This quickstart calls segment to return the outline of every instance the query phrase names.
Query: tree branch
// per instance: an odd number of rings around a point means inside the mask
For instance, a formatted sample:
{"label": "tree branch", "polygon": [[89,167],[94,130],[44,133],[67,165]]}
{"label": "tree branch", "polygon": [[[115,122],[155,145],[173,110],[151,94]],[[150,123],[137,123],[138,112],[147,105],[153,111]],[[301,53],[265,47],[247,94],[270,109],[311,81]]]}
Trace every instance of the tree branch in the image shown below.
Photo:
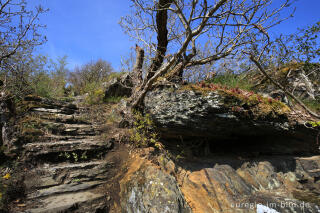
{"label": "tree branch", "polygon": [[265,70],[259,62],[260,61],[257,61],[253,55],[250,55],[250,59],[258,68],[263,75],[268,79],[276,86],[280,89],[287,95],[291,97],[293,99],[304,109],[311,115],[317,118],[320,118],[320,115],[317,114],[311,110],[298,98],[290,92],[286,90],[287,89],[280,84],[275,81]]}

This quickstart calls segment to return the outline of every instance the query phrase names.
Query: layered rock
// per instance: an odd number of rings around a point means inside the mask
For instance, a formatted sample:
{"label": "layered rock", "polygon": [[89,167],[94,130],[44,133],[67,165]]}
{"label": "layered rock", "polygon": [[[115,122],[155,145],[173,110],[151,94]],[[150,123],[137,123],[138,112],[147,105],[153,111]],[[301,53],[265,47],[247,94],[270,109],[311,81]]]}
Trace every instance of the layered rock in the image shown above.
{"label": "layered rock", "polygon": [[[19,140],[5,141],[26,164],[24,170],[24,179],[26,202],[16,207],[15,212],[133,212],[150,213],[165,212],[195,213],[244,212],[256,212],[267,208],[272,212],[320,212],[320,157],[316,140],[316,133],[292,118],[288,107],[278,101],[240,90],[217,87],[208,84],[196,87],[161,88],[148,92],[145,101],[146,113],[150,114],[158,128],[162,146],[156,148],[130,148],[129,157],[112,149],[116,145],[114,137],[100,137],[102,131],[98,124],[90,122],[84,117],[83,110],[69,103],[49,101],[45,99],[29,99],[26,103],[28,113],[21,117],[19,129],[21,136]],[[123,166],[115,167],[120,161],[124,161]]]}
{"label": "layered rock", "polygon": [[122,212],[131,213],[142,212],[159,213],[157,212],[176,213],[190,213],[191,211],[184,198],[176,182],[175,178],[156,168],[151,166],[144,167],[142,166],[139,170],[134,173],[130,178],[130,180],[123,185],[122,198]]}
{"label": "layered rock", "polygon": [[258,209],[267,209],[271,212],[290,212],[295,213],[312,212],[317,213],[320,209],[320,200],[318,195],[320,191],[320,156],[308,157],[297,157],[280,155],[272,156],[267,155],[255,157],[239,156],[235,153],[215,153],[216,156],[192,158],[183,158],[179,160],[172,160],[165,155],[160,155],[155,160],[153,155],[145,154],[143,150],[139,155],[133,155],[128,166],[128,171],[120,182],[121,190],[121,200],[122,212],[181,212],[210,213],[231,212],[256,213]]}
{"label": "layered rock", "polygon": [[319,190],[319,171],[320,156],[314,157],[300,157],[294,158],[287,156],[260,157],[253,159],[238,158],[230,156],[226,159],[226,156],[208,160],[213,166],[204,165],[198,161],[186,163],[177,173],[178,179],[181,184],[181,189],[186,199],[194,212],[257,212],[258,203],[278,212],[316,212],[320,210],[320,200],[318,196]]}
{"label": "layered rock", "polygon": [[270,145],[265,147],[265,152],[276,152],[275,147],[279,150],[279,145],[285,141],[284,147],[288,146],[292,148],[291,152],[300,151],[310,151],[317,150],[315,142],[316,132],[304,127],[302,123],[299,123],[290,119],[290,111],[288,107],[276,100],[270,98],[266,98],[253,94],[243,101],[239,98],[247,97],[247,93],[240,97],[238,93],[244,93],[244,91],[234,91],[235,95],[221,90],[211,90],[201,91],[201,88],[189,89],[179,89],[157,89],[148,93],[145,100],[146,113],[150,113],[161,134],[161,137],[166,140],[204,140],[208,141],[212,144],[221,145],[221,141],[232,143],[239,140],[245,140],[248,142],[261,141],[254,143],[249,143],[258,149],[264,142],[268,141]]}
{"label": "layered rock", "polygon": [[52,212],[108,212],[110,196],[105,191],[106,184],[111,180],[110,176],[115,176],[111,172],[115,166],[115,162],[106,160],[104,158],[114,146],[114,139],[110,136],[101,137],[101,131],[98,124],[91,123],[84,118],[83,109],[80,109],[74,104],[61,101],[54,101],[42,98],[32,97],[27,97],[19,109],[24,111],[23,116],[17,118],[14,127],[19,137],[14,140],[7,140],[5,143],[8,153],[14,153],[19,157],[20,167],[25,168],[18,173],[24,176],[25,199],[22,204],[12,207],[13,212],[43,213]]}
{"label": "layered rock", "polygon": [[[145,102],[146,109],[145,113],[149,113],[157,126],[164,145],[175,157],[160,156],[154,166],[160,170],[175,178],[184,198],[193,212],[199,213],[206,212],[255,212],[259,209],[268,209],[273,212],[318,212],[320,208],[319,192],[320,168],[320,157],[316,138],[317,132],[304,126],[302,122],[292,118],[290,110],[275,100],[251,94],[246,99],[247,94],[243,91],[220,88],[207,89],[208,85],[204,87],[189,88],[164,88],[151,91],[146,96]],[[273,106],[266,110],[269,105]],[[250,102],[254,98],[255,102]]]}
{"label": "layered rock", "polygon": [[104,98],[117,97],[122,96],[120,97],[127,96],[127,97],[131,96],[133,84],[131,76],[127,73],[118,78],[114,78],[112,79],[108,82],[106,84],[105,94]]}

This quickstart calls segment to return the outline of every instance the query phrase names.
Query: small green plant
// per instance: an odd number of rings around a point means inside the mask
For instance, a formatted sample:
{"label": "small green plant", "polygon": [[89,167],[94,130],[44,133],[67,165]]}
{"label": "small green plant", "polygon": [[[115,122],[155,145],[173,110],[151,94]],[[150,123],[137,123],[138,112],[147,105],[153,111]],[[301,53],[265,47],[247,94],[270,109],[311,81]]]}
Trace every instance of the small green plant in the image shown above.
{"label": "small green plant", "polygon": [[320,127],[320,121],[316,121],[318,122],[309,122],[312,126],[313,127]]}
{"label": "small green plant", "polygon": [[238,88],[250,91],[253,86],[253,84],[248,80],[247,79],[245,75],[241,74],[228,73],[224,73],[222,74],[216,75],[206,81],[206,83],[212,83],[230,87],[231,88]]}
{"label": "small green plant", "polygon": [[119,96],[111,96],[113,97],[109,97],[105,99],[104,100],[105,103],[119,103],[121,100],[122,99],[127,97]]}
{"label": "small green plant", "polygon": [[131,135],[130,139],[139,147],[154,146],[159,149],[163,148],[160,142],[158,142],[159,137],[157,132],[156,132],[154,124],[151,118],[150,114],[148,114],[142,115],[142,113],[134,110],[133,115],[134,113],[134,118],[135,120],[133,124],[133,128],[131,130]]}
{"label": "small green plant", "polygon": [[73,152],[72,151],[72,155],[75,162],[77,162],[78,161],[78,157],[77,153]]}
{"label": "small green plant", "polygon": [[87,151],[84,151],[81,156],[80,159],[85,160],[88,158],[87,155]]}
{"label": "small green plant", "polygon": [[69,153],[65,152],[64,153],[60,153],[59,156],[60,157],[68,159],[70,159],[71,155]]}
{"label": "small green plant", "polygon": [[73,181],[72,182],[76,183],[80,182],[80,179],[76,178],[71,180]]}

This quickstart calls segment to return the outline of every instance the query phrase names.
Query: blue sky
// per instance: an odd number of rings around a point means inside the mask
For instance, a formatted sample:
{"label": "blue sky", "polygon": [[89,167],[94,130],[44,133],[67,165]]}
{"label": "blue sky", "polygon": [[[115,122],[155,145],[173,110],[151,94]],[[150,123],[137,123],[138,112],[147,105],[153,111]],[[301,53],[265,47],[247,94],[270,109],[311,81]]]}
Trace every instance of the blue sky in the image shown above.
{"label": "blue sky", "polygon": [[[41,23],[48,25],[43,33],[47,36],[48,42],[37,51],[53,58],[61,56],[67,55],[69,63],[68,67],[72,70],[75,65],[80,65],[90,61],[101,58],[110,62],[115,69],[119,69],[121,57],[127,55],[132,47],[136,44],[134,41],[124,34],[118,23],[121,17],[129,13],[130,9],[130,0],[31,0],[32,5],[41,3],[45,8],[50,8],[50,11],[41,17]],[[294,5],[296,8],[295,16],[289,20],[273,29],[273,34],[288,33],[292,33],[299,27],[301,28],[320,20],[320,15],[319,11],[320,5],[320,0],[298,0]]]}

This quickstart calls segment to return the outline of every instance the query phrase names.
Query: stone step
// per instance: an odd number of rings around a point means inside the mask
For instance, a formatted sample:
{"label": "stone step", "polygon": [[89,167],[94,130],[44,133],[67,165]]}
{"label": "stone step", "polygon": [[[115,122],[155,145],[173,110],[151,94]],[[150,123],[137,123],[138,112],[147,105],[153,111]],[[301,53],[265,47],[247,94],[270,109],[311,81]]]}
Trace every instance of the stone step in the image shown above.
{"label": "stone step", "polygon": [[50,113],[40,112],[42,113],[36,112],[36,116],[37,115],[42,119],[43,119],[56,122],[56,123],[79,124],[88,124],[90,123],[86,121],[85,117],[82,116],[77,114],[73,114],[69,115],[58,113]]}
{"label": "stone step", "polygon": [[30,110],[34,112],[47,113],[51,113],[55,114],[57,113],[69,115],[73,114],[77,112],[77,110],[75,109],[64,107],[61,108],[53,106],[51,107],[46,108],[44,107],[39,107],[33,108]]}
{"label": "stone step", "polygon": [[24,150],[24,155],[30,156],[47,155],[45,154],[56,153],[66,152],[77,151],[88,151],[92,150],[96,151],[108,149],[112,147],[112,141],[99,141],[99,140],[92,137],[89,138],[79,139],[74,140],[47,142],[45,142],[29,143],[23,146]]}
{"label": "stone step", "polygon": [[93,127],[94,126],[84,124],[67,124],[69,125],[65,125],[65,129],[61,130],[63,131],[57,133],[57,134],[66,135],[75,135],[73,136],[82,135],[96,135],[100,133]]}
{"label": "stone step", "polygon": [[56,195],[56,196],[39,199],[35,204],[31,200],[29,203],[35,206],[24,213],[48,213],[75,212],[79,213],[90,212],[106,212],[106,195],[101,193],[97,193],[93,191],[84,191],[82,192],[71,193]]}
{"label": "stone step", "polygon": [[[50,164],[44,164],[39,167],[32,170],[26,175],[25,184],[29,191],[36,189],[41,189],[59,185],[60,184],[68,184],[76,182],[78,183],[82,182],[102,180],[106,179],[108,174],[108,170],[113,166],[113,162],[100,161],[94,161],[83,163],[72,163]],[[34,183],[34,178],[38,179],[36,183]]]}
{"label": "stone step", "polygon": [[32,193],[27,195],[27,198],[28,200],[33,199],[37,199],[54,195],[59,194],[69,193],[82,191],[91,189],[95,187],[104,183],[106,182],[104,181],[91,181],[89,182],[84,182],[78,183],[80,182],[75,182],[53,186],[48,188],[40,189]]}
{"label": "stone step", "polygon": [[64,141],[75,140],[84,139],[92,137],[94,138],[96,136],[89,136],[81,135],[77,136],[65,135],[58,135],[49,134],[39,137],[38,143],[39,142],[47,142]]}
{"label": "stone step", "polygon": [[98,127],[90,124],[77,124],[79,123],[73,124],[60,123],[43,121],[41,123],[43,131],[47,132],[47,134],[55,135],[70,136],[90,136],[100,134],[100,132],[98,129]]}
{"label": "stone step", "polygon": [[65,169],[72,170],[85,169],[89,169],[96,166],[102,165],[106,165],[107,163],[106,161],[100,160],[98,161],[94,161],[82,163],[74,163],[72,164],[68,163],[64,163],[53,165],[46,164],[43,168],[50,171],[64,170]]}

